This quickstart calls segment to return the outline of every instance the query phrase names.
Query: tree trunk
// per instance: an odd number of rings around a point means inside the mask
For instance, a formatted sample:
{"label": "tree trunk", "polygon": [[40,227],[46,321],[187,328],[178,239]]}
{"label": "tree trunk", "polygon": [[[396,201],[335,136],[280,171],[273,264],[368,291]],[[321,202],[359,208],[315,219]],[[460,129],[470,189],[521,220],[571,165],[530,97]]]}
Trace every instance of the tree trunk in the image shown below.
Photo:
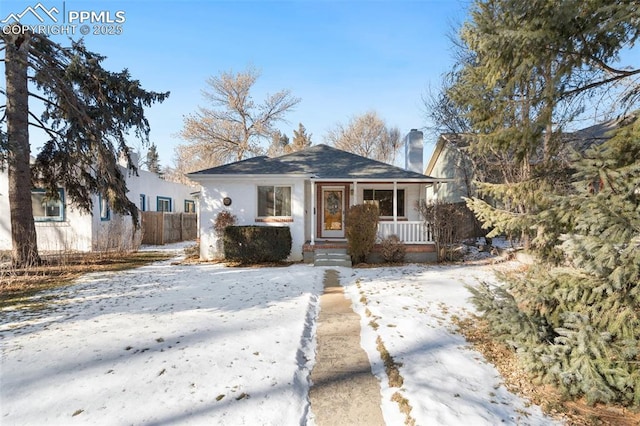
{"label": "tree trunk", "polygon": [[6,35],[5,62],[6,90],[7,103],[6,108],[8,147],[8,170],[10,211],[12,242],[12,260],[15,267],[26,267],[40,263],[37,245],[37,240],[31,201],[31,188],[30,151],[28,123],[29,119],[27,75],[27,60],[29,41],[29,34],[22,35]]}

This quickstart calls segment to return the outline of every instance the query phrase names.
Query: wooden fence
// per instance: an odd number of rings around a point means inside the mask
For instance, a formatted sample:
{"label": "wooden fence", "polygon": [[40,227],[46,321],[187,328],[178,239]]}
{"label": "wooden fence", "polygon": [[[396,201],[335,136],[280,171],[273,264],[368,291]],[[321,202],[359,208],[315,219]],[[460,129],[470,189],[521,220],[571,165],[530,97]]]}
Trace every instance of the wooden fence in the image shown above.
{"label": "wooden fence", "polygon": [[141,213],[142,221],[142,229],[143,233],[142,244],[157,245],[161,245],[175,242],[193,240],[197,239],[197,215],[194,213],[174,213],[146,211]]}

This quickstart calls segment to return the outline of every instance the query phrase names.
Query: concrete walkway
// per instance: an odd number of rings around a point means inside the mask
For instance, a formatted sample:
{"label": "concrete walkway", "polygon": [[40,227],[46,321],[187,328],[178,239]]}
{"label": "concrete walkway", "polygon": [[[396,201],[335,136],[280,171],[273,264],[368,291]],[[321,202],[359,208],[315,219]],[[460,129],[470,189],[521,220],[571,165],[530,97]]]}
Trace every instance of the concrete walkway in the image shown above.
{"label": "concrete walkway", "polygon": [[310,402],[316,425],[320,426],[337,425],[363,425],[372,426],[385,424],[380,407],[381,395],[378,380],[373,376],[367,355],[360,345],[360,317],[352,311],[350,302],[344,295],[343,289],[340,285],[338,272],[334,270],[326,270],[324,280],[324,293],[320,299],[320,310],[317,328],[317,346],[316,363],[311,374]]}

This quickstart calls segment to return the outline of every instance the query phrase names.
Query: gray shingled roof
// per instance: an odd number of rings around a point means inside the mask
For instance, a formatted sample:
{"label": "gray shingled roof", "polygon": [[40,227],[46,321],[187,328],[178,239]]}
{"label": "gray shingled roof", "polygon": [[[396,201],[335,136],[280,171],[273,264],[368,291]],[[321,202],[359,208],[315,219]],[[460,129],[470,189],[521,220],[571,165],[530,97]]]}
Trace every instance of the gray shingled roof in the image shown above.
{"label": "gray shingled roof", "polygon": [[350,153],[323,144],[319,144],[306,149],[278,157],[270,158],[264,156],[256,157],[221,166],[195,172],[188,175],[194,178],[208,176],[243,175],[299,175],[312,176],[318,179],[355,179],[406,180],[419,180],[432,181],[434,178]]}

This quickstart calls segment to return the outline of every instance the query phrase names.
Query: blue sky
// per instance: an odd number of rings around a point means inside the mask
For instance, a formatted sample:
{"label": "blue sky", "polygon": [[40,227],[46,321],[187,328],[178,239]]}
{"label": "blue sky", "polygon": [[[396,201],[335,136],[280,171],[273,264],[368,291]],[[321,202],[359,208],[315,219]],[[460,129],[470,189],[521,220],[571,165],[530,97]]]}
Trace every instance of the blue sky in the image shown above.
{"label": "blue sky", "polygon": [[[172,92],[168,100],[147,110],[152,128],[150,139],[159,146],[161,165],[171,165],[174,147],[183,142],[176,135],[182,128],[183,116],[207,104],[201,95],[206,79],[223,71],[241,71],[251,64],[263,73],[254,88],[254,100],[259,101],[267,94],[286,88],[303,101],[287,117],[290,123],[282,123],[279,128],[290,136],[300,121],[304,124],[315,143],[321,143],[327,130],[339,122],[345,122],[352,116],[374,109],[392,126],[397,126],[402,134],[427,124],[421,100],[430,85],[438,87],[441,76],[453,63],[448,35],[465,18],[468,0],[376,1],[127,1],[41,0],[43,6],[67,11],[125,11],[122,35],[87,35],[84,40],[89,48],[108,57],[105,67],[114,71],[125,68],[149,90]],[[10,13],[19,13],[29,6],[35,6],[39,1],[2,0],[0,4],[0,20]],[[58,35],[51,38],[64,44],[66,37]]]}
{"label": "blue sky", "polygon": [[[278,128],[291,137],[300,122],[304,124],[315,143],[322,143],[327,130],[355,115],[374,110],[392,126],[398,127],[403,135],[413,128],[422,128],[428,125],[422,99],[430,87],[438,89],[442,74],[450,69],[454,61],[449,37],[466,19],[470,0],[375,0],[203,1],[150,0],[126,1],[98,0],[39,0],[45,8],[72,11],[108,12],[113,17],[117,11],[125,12],[121,35],[86,35],[85,42],[90,49],[106,56],[105,67],[115,72],[125,68],[149,90],[172,92],[168,100],[149,109],[147,115],[151,124],[151,139],[159,148],[161,166],[172,165],[175,146],[184,142],[176,134],[182,129],[184,116],[207,104],[200,93],[206,87],[205,80],[224,71],[241,71],[252,65],[263,73],[254,88],[254,100],[261,101],[267,94],[289,88],[293,95],[302,99],[296,110],[288,114],[289,123],[281,123]],[[21,13],[27,6],[35,7],[39,1],[0,0],[0,21],[11,13]],[[640,48],[623,53],[622,65],[637,66],[640,61]],[[425,132],[426,154],[434,141],[434,135]],[[68,37],[58,35],[51,38],[65,45]],[[36,23],[34,16],[25,15],[23,23]]]}

